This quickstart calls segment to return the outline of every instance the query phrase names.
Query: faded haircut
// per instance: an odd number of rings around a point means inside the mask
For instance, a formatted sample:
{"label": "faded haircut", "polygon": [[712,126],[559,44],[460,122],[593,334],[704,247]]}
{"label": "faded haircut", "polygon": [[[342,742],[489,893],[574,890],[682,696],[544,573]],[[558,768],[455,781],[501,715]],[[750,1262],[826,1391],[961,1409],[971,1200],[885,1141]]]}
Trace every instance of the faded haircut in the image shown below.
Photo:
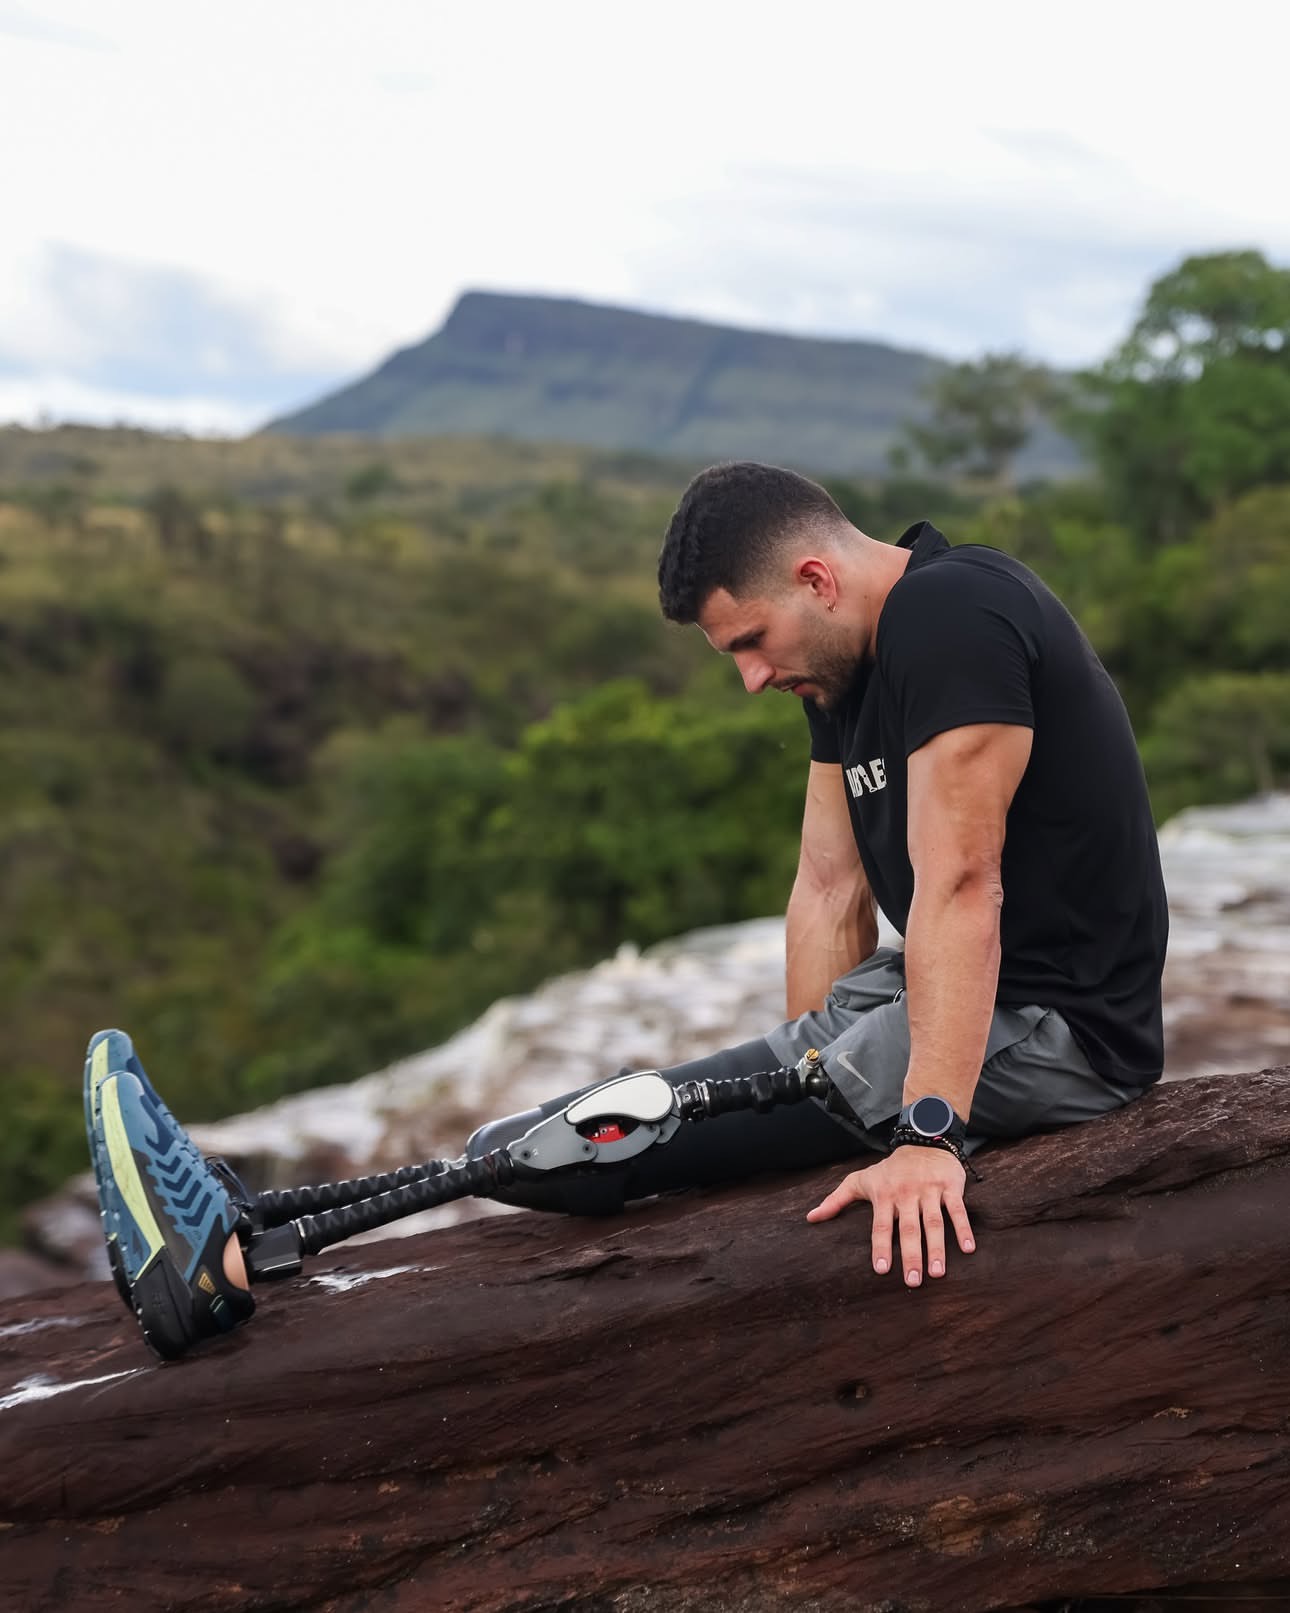
{"label": "faded haircut", "polygon": [[726,589],[734,598],[748,597],[773,574],[788,539],[804,526],[844,524],[846,518],[825,488],[792,471],[749,461],[718,464],[699,473],[689,484],[667,529],[657,569],[663,617],[678,623],[694,623],[709,596],[716,589]]}

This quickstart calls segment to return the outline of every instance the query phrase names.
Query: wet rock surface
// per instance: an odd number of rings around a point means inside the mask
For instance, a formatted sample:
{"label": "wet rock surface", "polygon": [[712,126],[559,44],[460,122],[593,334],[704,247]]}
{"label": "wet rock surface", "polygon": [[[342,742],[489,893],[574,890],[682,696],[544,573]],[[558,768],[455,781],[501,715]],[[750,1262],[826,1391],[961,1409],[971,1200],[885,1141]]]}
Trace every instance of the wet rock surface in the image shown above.
{"label": "wet rock surface", "polygon": [[1290,794],[1273,794],[1237,806],[1193,809],[1180,814],[1161,830],[1160,847],[1170,905],[1171,934],[1165,979],[1166,1079],[1279,1063],[1290,1057]]}
{"label": "wet rock surface", "polygon": [[673,1197],[600,1222],[517,1215],[324,1258],[299,1281],[264,1290],[250,1326],[176,1365],[153,1363],[108,1284],[0,1304],[0,1606],[36,1613],[117,1608],[502,1613],[775,1613],[1052,1608],[1119,1593],[1268,1585],[1290,1578],[1290,1274],[1284,1228],[1290,1197],[1290,1068],[1161,1086],[1124,1112],[983,1154],[970,1198],[980,1249],[917,1292],[868,1269],[866,1211],[813,1227],[802,1219],[837,1170]]}

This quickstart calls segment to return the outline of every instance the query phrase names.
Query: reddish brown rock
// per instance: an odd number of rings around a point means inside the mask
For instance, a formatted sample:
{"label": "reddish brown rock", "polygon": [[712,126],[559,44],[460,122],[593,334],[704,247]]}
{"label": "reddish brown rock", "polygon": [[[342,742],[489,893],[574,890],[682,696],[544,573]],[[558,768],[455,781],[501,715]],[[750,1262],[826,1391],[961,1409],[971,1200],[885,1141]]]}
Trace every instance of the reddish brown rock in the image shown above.
{"label": "reddish brown rock", "polygon": [[106,1284],[0,1307],[0,1606],[29,1613],[116,1608],[505,1613],[964,1613],[1163,1588],[1267,1585],[1290,1577],[1290,1068],[1163,1087],[1126,1112],[986,1155],[971,1195],[980,1251],[919,1292],[868,1269],[866,1213],[811,1227],[802,1218],[837,1173],[758,1181],[721,1194],[687,1195],[601,1223],[512,1216],[337,1255],[314,1275],[359,1279],[348,1291],[315,1280],[263,1291],[254,1323],[232,1338],[172,1367],[153,1364]]}

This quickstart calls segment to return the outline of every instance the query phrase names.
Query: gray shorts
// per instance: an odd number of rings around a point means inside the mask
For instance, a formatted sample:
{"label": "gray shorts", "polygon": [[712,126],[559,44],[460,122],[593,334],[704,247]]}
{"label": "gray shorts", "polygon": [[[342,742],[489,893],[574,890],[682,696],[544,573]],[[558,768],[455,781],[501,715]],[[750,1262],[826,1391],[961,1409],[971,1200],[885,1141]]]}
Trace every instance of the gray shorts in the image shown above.
{"label": "gray shorts", "polygon": [[[825,1070],[857,1118],[859,1134],[881,1133],[901,1109],[910,1049],[903,952],[885,947],[836,982],[823,1007],[779,1026],[764,1038],[784,1064],[795,1064],[811,1046],[820,1049]],[[1114,1083],[1093,1071],[1061,1014],[1051,1007],[995,1007],[981,1073],[969,1118],[969,1150],[990,1138],[1011,1138],[1088,1119],[1121,1106],[1141,1095],[1142,1089]]]}

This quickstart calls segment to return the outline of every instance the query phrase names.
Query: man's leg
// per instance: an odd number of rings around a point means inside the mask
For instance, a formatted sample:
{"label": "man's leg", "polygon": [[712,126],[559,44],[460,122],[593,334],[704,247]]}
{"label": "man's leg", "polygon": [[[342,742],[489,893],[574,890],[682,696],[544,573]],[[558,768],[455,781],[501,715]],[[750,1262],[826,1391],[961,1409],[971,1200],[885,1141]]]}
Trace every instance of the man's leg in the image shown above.
{"label": "man's leg", "polygon": [[[709,1186],[767,1172],[799,1169],[851,1159],[865,1147],[857,1133],[814,1102],[803,1102],[765,1115],[748,1110],[681,1127],[665,1146],[650,1148],[617,1171],[602,1167],[583,1174],[558,1174],[544,1182],[513,1184],[496,1194],[500,1202],[546,1211],[590,1215],[618,1213],[625,1202],[683,1188]],[[756,1039],[662,1071],[673,1087],[685,1081],[727,1079],[775,1069],[783,1063],[765,1039]],[[514,1141],[541,1120],[560,1112],[590,1087],[556,1097],[535,1108],[487,1124],[474,1133],[465,1146],[468,1158],[476,1158]]]}
{"label": "man's leg", "polygon": [[[1094,1072],[1060,1013],[1037,1005],[995,1008],[968,1125],[969,1152],[991,1139],[1012,1138],[1077,1122],[1120,1107],[1141,1095],[1140,1089],[1123,1087]],[[882,1148],[901,1107],[911,1048],[902,952],[885,949],[837,982],[822,1008],[769,1032],[768,1041],[780,1063],[801,1055],[794,1050],[813,1044],[822,1050],[824,1070],[874,1144]]]}
{"label": "man's leg", "polygon": [[[811,1101],[766,1114],[738,1113],[682,1127],[665,1146],[648,1150],[618,1170],[553,1175],[549,1183],[513,1185],[496,1195],[512,1203],[573,1213],[612,1214],[628,1199],[743,1178],[755,1173],[840,1162],[882,1146],[900,1107],[910,1048],[902,955],[885,950],[838,981],[822,1008],[776,1028],[765,1037],[668,1070],[670,1082],[728,1078],[797,1063],[810,1046],[823,1048],[825,1070],[850,1108],[838,1115]],[[236,1227],[240,1213],[228,1181],[206,1163],[160,1101],[122,1032],[103,1032],[91,1044],[86,1070],[86,1115],[106,1234],[122,1293],[137,1311],[150,1343],[163,1355],[177,1355],[199,1340],[235,1326],[254,1310]],[[1092,1071],[1056,1011],[1034,1008],[996,1009],[969,1126],[969,1147],[991,1136],[1015,1136],[1099,1114],[1139,1095],[1106,1082]],[[475,1162],[573,1101],[576,1092],[480,1129],[467,1144],[467,1159]],[[438,1167],[426,1165],[399,1174],[430,1177]]]}
{"label": "man's leg", "polygon": [[[85,1072],[86,1122],[109,1255],[122,1297],[138,1316],[149,1344],[167,1359],[249,1318],[254,1309],[239,1233],[241,1186],[221,1164],[205,1160],[154,1090],[124,1032],[101,1032],[91,1041]],[[715,1184],[763,1171],[800,1168],[852,1158],[862,1147],[855,1134],[812,1101],[764,1114],[738,1112],[682,1126],[664,1146],[648,1150],[622,1168],[553,1175],[551,1182],[503,1189],[496,1196],[512,1203],[573,1213],[612,1214],[627,1200],[683,1187]],[[781,1062],[760,1039],[666,1071],[671,1083],[731,1078],[775,1069]],[[468,1143],[467,1161],[477,1161],[571,1103],[574,1093],[481,1129]],[[376,1189],[356,1180],[341,1199],[334,1189],[303,1189],[283,1197],[354,1203],[359,1189],[377,1203]],[[406,1182],[458,1168],[445,1160],[395,1173]],[[298,1206],[280,1213],[270,1225],[300,1212]]]}

